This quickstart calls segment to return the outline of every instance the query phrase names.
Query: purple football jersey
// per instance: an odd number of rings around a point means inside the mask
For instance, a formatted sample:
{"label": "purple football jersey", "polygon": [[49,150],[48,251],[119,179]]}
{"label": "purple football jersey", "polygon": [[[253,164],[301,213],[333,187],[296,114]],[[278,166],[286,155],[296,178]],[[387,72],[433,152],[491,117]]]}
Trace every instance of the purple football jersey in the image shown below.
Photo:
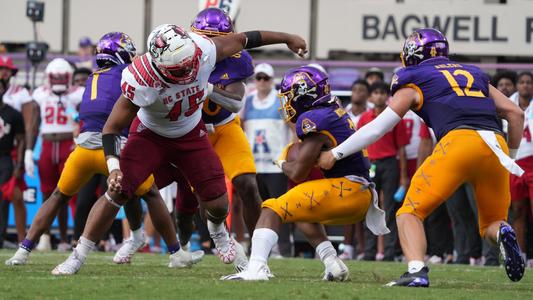
{"label": "purple football jersey", "polygon": [[[121,95],[121,85],[122,70],[129,65],[124,64],[98,70],[89,76],[80,106],[79,114],[81,125],[81,132],[101,132],[112,110],[115,103]],[[122,131],[122,135],[127,136],[128,129]]]}
{"label": "purple football jersey", "polygon": [[[214,71],[210,74],[209,82],[218,87],[223,88],[232,83],[244,80],[251,76],[253,73],[253,68],[252,59],[248,52],[242,51],[217,63]],[[219,105],[207,99],[204,103],[203,108],[203,113],[202,117],[204,122],[207,123],[216,124],[228,118],[232,113]]]}
{"label": "purple football jersey", "polygon": [[[350,118],[343,109],[336,105],[331,106],[321,107],[307,111],[298,117],[296,124],[296,132],[298,137],[303,141],[308,134],[319,133],[327,135],[332,141],[335,146],[343,142],[355,132],[355,128]],[[369,172],[370,164],[367,158],[360,151],[341,160],[337,161],[330,170],[323,170],[325,178],[332,178],[343,177],[349,175],[354,175],[363,177],[369,180]]]}
{"label": "purple football jersey", "polygon": [[416,66],[407,67],[397,72],[393,77],[391,84],[391,91],[393,95],[401,87],[411,87],[418,91],[422,100],[419,106],[415,111],[435,133],[439,140],[451,130],[458,128],[490,130],[498,132],[502,131],[500,122],[497,116],[494,100],[489,97],[489,77],[478,68],[472,65],[460,64],[440,57],[424,61]]}

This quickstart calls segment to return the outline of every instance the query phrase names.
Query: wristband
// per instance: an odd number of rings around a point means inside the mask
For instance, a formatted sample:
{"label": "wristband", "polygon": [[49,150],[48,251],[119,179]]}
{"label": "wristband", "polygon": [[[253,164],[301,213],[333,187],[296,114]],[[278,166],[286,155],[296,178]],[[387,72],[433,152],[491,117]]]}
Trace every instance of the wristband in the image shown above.
{"label": "wristband", "polygon": [[106,160],[106,161],[109,173],[110,173],[114,170],[120,170],[120,166],[118,158],[114,157],[112,157]]}
{"label": "wristband", "polygon": [[207,96],[209,96],[213,93],[214,87],[214,85],[210,83],[207,83]]}
{"label": "wristband", "polygon": [[102,142],[105,156],[111,156],[120,157],[121,141],[121,137],[117,134],[104,134],[102,137]]}

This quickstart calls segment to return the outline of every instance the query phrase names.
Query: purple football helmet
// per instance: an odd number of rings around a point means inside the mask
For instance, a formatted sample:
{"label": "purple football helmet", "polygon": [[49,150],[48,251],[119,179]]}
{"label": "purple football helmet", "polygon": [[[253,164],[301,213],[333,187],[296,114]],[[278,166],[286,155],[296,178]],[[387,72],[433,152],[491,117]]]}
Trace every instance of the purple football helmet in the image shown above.
{"label": "purple football helmet", "polygon": [[96,56],[96,62],[99,68],[108,67],[121,64],[129,64],[136,55],[136,48],[131,38],[127,34],[120,32],[111,32],[104,35],[97,43]]}
{"label": "purple football helmet", "polygon": [[417,65],[428,59],[436,57],[448,57],[449,46],[446,37],[438,30],[430,28],[423,28],[419,29],[416,29],[412,34],[408,36],[404,44],[403,49],[400,55],[402,62],[404,66],[412,66]]}
{"label": "purple football helmet", "polygon": [[216,36],[229,34],[234,32],[233,23],[229,16],[222,10],[218,8],[211,7],[203,10],[199,12],[193,21],[191,25],[191,31],[209,36]]}
{"label": "purple football helmet", "polygon": [[304,66],[289,70],[284,76],[281,84],[280,91],[278,95],[281,103],[280,112],[286,122],[290,121],[295,123],[299,115],[314,107],[330,105],[336,103],[330,93],[330,87],[327,74],[312,66]]}

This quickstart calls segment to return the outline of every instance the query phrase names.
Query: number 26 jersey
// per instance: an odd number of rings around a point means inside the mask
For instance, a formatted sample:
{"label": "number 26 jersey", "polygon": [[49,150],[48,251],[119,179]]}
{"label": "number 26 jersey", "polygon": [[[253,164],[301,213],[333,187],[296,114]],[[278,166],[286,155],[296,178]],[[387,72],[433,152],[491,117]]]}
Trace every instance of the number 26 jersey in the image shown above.
{"label": "number 26 jersey", "polygon": [[63,94],[59,96],[52,92],[52,91],[47,85],[43,85],[35,90],[32,95],[33,99],[39,104],[41,117],[42,118],[40,131],[42,134],[57,133],[73,133],[75,123],[68,114],[71,111],[77,111],[78,104],[82,101],[82,97],[85,89],[82,87],[73,86]]}
{"label": "number 26 jersey", "polygon": [[404,87],[412,88],[418,92],[420,100],[419,105],[414,110],[435,133],[438,141],[450,131],[457,128],[480,130],[489,130],[497,132],[502,132],[501,124],[497,116],[494,100],[489,97],[489,77],[478,68],[471,65],[459,64],[442,57],[427,60],[416,66],[405,67],[393,75],[391,86],[392,95],[398,90]]}

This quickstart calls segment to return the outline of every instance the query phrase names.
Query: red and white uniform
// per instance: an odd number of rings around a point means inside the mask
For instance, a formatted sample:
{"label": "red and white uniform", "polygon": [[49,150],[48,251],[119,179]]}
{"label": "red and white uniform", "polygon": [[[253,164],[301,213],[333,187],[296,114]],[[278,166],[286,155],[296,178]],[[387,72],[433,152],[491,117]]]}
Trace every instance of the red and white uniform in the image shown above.
{"label": "red and white uniform", "polygon": [[8,105],[14,108],[21,113],[22,106],[23,104],[31,102],[32,98],[30,94],[27,89],[21,86],[17,85],[10,85],[6,92],[3,96],[3,102]]}
{"label": "red and white uniform", "polygon": [[533,112],[532,104],[524,111],[525,118],[523,135],[516,158],[517,163],[525,172],[520,178],[512,174],[510,175],[511,191],[511,198],[513,201],[527,199],[533,199],[533,141],[532,137],[533,123],[533,118],[529,115]]}
{"label": "red and white uniform", "polygon": [[122,84],[123,95],[136,105],[141,107],[137,115],[142,124],[154,132],[165,137],[174,138],[183,136],[192,130],[199,123],[202,114],[201,107],[207,95],[207,84],[211,71],[215,68],[216,60],[216,48],[211,40],[194,33],[188,33],[202,51],[200,67],[196,79],[192,84],[180,85],[167,83],[155,69],[150,62],[150,58],[147,53],[138,58],[127,68],[122,73]]}
{"label": "red and white uniform", "polygon": [[[41,86],[34,91],[33,98],[39,105],[42,119],[40,133],[45,134],[73,133],[75,123],[72,119],[68,117],[67,112],[72,109],[76,110],[78,104],[81,102],[84,91],[84,87],[73,87],[61,96],[54,94],[50,88],[46,86]],[[58,181],[67,159],[74,147],[73,139],[69,139],[60,141],[51,141],[43,138],[42,145],[42,150],[38,165],[42,193],[45,195],[51,194],[57,185]]]}
{"label": "red and white uniform", "polygon": [[407,136],[409,140],[409,144],[405,146],[408,168],[408,176],[412,177],[416,171],[417,165],[418,152],[421,140],[425,138],[431,138],[428,127],[422,121],[420,117],[413,112],[414,111],[409,110],[405,115],[403,119],[405,121],[406,127]]}
{"label": "red and white uniform", "polygon": [[84,89],[83,87],[73,87],[63,95],[59,96],[53,93],[49,87],[45,86],[41,86],[34,91],[33,98],[40,106],[41,118],[42,119],[40,131],[42,134],[55,133],[72,133],[74,129],[75,123],[72,119],[67,116],[67,111],[72,110],[77,110],[77,106],[81,102]]}
{"label": "red and white uniform", "polygon": [[190,84],[183,85],[168,83],[153,66],[147,53],[135,59],[130,66],[123,71],[121,87],[124,97],[141,108],[130,128],[130,133],[125,148],[121,153],[120,164],[124,176],[122,182],[122,191],[127,197],[132,197],[147,177],[153,173],[158,187],[162,188],[173,182],[188,182],[195,190],[201,200],[206,201],[217,198],[226,192],[224,173],[221,162],[210,144],[205,126],[201,119],[203,102],[206,98],[208,80],[216,62],[216,48],[212,41],[196,33],[188,33],[202,52],[196,80]]}

